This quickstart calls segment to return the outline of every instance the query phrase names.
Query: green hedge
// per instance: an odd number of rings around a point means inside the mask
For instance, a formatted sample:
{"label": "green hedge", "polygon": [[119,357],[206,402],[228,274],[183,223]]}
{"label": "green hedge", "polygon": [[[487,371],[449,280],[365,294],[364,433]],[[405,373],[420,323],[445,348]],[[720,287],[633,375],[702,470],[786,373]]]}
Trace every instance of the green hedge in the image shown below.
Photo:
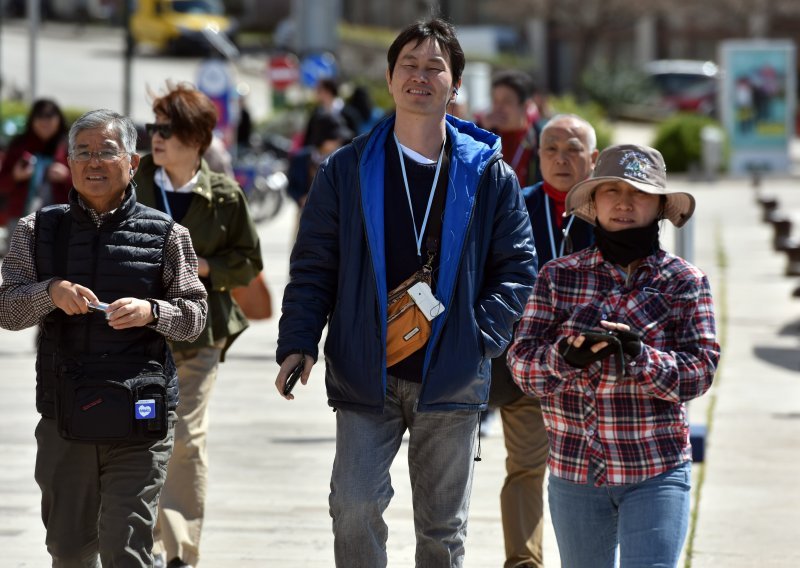
{"label": "green hedge", "polygon": [[[0,123],[3,127],[0,131],[0,138],[8,139],[23,131],[26,123],[29,112],[30,106],[27,102],[18,100],[4,100],[0,105]],[[62,107],[68,127],[87,110],[70,107]]]}
{"label": "green hedge", "polygon": [[595,103],[579,103],[571,94],[559,97],[551,96],[548,101],[551,108],[554,114],[574,114],[584,119],[594,127],[597,137],[597,146],[598,150],[602,150],[612,144],[613,136],[613,129],[606,117],[606,115],[602,107]]}
{"label": "green hedge", "polygon": [[700,166],[702,157],[702,148],[701,131],[706,126],[714,126],[721,129],[720,123],[712,118],[696,114],[684,113],[678,113],[659,125],[652,145],[662,153],[669,172],[687,172]]}

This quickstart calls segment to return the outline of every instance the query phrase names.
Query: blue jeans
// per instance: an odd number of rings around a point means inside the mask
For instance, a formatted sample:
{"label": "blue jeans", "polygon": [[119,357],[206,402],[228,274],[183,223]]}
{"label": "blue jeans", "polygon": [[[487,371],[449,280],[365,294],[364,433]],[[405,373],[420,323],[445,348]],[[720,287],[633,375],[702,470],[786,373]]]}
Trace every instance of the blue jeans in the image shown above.
{"label": "blue jeans", "polygon": [[550,510],[563,568],[614,568],[619,544],[621,568],[644,567],[672,568],[677,565],[688,527],[691,481],[691,462],[686,462],[651,479],[627,485],[594,487],[591,472],[587,484],[576,484],[550,475],[548,489]]}
{"label": "blue jeans", "polygon": [[405,430],[409,430],[408,458],[416,538],[416,566],[459,567],[463,564],[467,519],[472,480],[479,413],[471,411],[417,412],[416,407],[421,385],[387,376],[387,393],[383,414],[338,409],[337,414],[336,452],[331,479],[330,512],[333,522],[335,560],[338,567],[359,568],[378,568],[387,566],[386,544],[389,531],[382,517],[394,493],[390,477],[390,467],[400,447]]}

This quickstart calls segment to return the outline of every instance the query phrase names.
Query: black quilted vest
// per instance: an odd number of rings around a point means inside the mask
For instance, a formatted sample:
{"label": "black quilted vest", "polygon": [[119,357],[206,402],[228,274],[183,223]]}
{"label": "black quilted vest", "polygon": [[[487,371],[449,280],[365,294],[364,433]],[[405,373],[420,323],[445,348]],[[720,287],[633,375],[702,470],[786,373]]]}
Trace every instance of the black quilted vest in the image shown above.
{"label": "black quilted vest", "polygon": [[[70,205],[56,205],[44,208],[36,216],[35,256],[38,280],[43,281],[57,276],[91,289],[102,302],[110,303],[122,297],[147,298],[163,298],[162,274],[164,266],[165,246],[173,224],[172,219],[160,212],[137,203],[134,190],[129,189],[121,206],[98,227],[79,204],[74,189],[70,195]],[[104,314],[97,312],[68,317],[59,309],[54,309],[42,322],[38,341],[36,397],[37,410],[45,417],[55,417],[54,395],[56,380],[56,364],[59,345],[62,353],[78,353],[85,358],[118,356],[127,359],[159,360],[163,364],[168,376],[168,408],[175,409],[178,398],[175,365],[164,337],[147,326],[115,331],[106,322]],[[71,215],[71,224],[68,237],[68,260],[64,274],[57,274],[54,244],[63,215]]]}

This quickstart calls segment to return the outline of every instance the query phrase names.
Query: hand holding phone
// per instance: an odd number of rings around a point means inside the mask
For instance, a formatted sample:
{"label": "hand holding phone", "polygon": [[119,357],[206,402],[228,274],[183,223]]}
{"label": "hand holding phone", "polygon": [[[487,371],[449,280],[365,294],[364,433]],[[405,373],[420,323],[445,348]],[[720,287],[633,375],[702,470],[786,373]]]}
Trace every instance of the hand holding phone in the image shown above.
{"label": "hand holding phone", "polygon": [[305,363],[305,356],[301,354],[300,360],[291,372],[288,377],[285,383],[282,393],[285,396],[289,395],[292,391],[296,384],[300,378],[304,369]]}
{"label": "hand holding phone", "polygon": [[105,314],[105,318],[109,319],[110,315],[109,308],[109,304],[103,302],[99,302],[95,303],[90,302],[88,305],[88,310],[91,312],[102,312]]}
{"label": "hand holding phone", "polygon": [[[574,344],[570,344],[566,337],[561,340],[558,344],[558,350],[567,363],[574,367],[580,368],[584,368],[597,361],[604,359],[612,354],[616,353],[620,348],[620,341],[616,336],[609,333],[587,332],[580,333],[584,338],[583,342],[578,348]],[[591,347],[600,343],[607,344],[596,352]]]}

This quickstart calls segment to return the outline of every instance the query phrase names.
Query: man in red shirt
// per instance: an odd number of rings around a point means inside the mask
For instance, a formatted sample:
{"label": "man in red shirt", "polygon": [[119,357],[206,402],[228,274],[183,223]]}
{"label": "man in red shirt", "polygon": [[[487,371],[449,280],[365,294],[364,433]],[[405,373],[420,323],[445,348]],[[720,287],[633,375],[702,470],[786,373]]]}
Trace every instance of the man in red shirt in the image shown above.
{"label": "man in red shirt", "polygon": [[540,129],[539,125],[540,113],[532,99],[534,88],[533,81],[526,73],[515,70],[506,70],[496,74],[492,81],[491,93],[492,105],[491,109],[480,121],[480,126],[497,134],[501,138],[503,158],[514,169],[521,187],[525,187],[541,181],[537,152]]}

